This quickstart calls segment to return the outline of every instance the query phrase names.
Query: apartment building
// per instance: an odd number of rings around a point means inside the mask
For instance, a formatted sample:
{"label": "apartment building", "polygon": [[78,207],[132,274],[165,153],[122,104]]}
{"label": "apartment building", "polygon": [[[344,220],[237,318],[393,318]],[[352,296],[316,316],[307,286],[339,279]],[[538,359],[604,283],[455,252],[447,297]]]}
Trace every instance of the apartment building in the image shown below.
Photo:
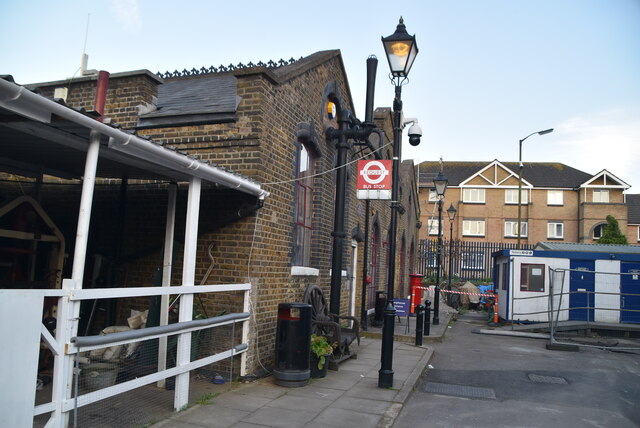
{"label": "apartment building", "polygon": [[[449,232],[451,223],[445,211],[452,206],[457,210],[453,223],[452,235],[454,240],[531,244],[543,241],[590,243],[597,242],[606,224],[606,215],[611,215],[617,219],[630,244],[638,243],[638,195],[624,195],[630,186],[611,172],[605,169],[594,175],[579,170],[561,163],[524,163],[522,168],[521,195],[519,199],[518,192],[520,187],[519,166],[517,162],[503,162],[495,160],[490,162],[424,162],[419,165],[419,193],[422,214],[421,219],[425,226],[421,231],[421,239],[436,238],[438,233],[438,220],[437,197],[433,180],[440,170],[448,180],[443,202],[442,230]],[[520,239],[518,235],[519,219],[521,224]]]}

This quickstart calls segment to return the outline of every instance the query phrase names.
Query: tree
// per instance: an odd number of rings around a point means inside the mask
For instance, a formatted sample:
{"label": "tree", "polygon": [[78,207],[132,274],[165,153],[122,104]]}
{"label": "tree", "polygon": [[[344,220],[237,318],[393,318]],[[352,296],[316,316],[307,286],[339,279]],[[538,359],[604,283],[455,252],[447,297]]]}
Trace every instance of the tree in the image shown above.
{"label": "tree", "polygon": [[627,245],[628,243],[625,235],[623,235],[620,229],[619,224],[616,218],[611,215],[606,216],[607,224],[603,229],[602,237],[598,241],[598,243],[603,244],[622,244]]}

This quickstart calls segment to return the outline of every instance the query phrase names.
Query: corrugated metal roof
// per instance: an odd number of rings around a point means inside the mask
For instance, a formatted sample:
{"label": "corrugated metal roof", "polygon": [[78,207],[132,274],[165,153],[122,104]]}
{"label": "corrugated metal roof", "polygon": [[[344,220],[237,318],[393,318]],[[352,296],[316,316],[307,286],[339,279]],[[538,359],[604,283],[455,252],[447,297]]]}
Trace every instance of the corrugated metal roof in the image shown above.
{"label": "corrugated metal roof", "polygon": [[564,251],[583,252],[608,253],[640,254],[640,246],[630,245],[600,244],[574,243],[558,242],[539,242],[533,250],[545,250]]}

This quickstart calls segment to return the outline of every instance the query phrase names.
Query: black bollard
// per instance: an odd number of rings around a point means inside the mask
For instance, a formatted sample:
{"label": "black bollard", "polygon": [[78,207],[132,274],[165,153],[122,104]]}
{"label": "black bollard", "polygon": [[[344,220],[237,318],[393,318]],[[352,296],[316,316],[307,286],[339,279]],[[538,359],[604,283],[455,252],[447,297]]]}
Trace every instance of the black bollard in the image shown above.
{"label": "black bollard", "polygon": [[425,306],[419,303],[415,308],[416,314],[416,323],[415,342],[415,346],[422,346],[423,341],[422,336],[423,336],[424,316],[424,312]]}
{"label": "black bollard", "polygon": [[430,331],[431,305],[431,301],[429,300],[425,300],[425,308],[424,329],[424,333],[425,337],[430,335]]}

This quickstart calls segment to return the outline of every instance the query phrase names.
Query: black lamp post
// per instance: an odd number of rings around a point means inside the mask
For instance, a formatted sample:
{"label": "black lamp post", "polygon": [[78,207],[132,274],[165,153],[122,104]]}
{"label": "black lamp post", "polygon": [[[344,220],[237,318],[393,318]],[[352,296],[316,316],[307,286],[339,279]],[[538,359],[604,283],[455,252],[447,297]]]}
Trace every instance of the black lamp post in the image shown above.
{"label": "black lamp post", "polygon": [[553,132],[554,128],[544,130],[535,132],[528,135],[524,138],[519,141],[519,166],[518,189],[518,211],[517,234],[517,248],[521,250],[521,223],[522,185],[522,172],[523,168],[522,157],[522,144],[525,140],[531,136],[536,134],[540,135],[544,135]]}
{"label": "black lamp post", "polygon": [[442,241],[442,210],[443,200],[448,181],[441,170],[433,181],[436,189],[436,193],[438,197],[438,229],[437,252],[437,261],[436,280],[434,298],[434,312],[432,324],[435,325],[439,325],[439,312],[440,290],[439,284],[440,284],[441,263]]}
{"label": "black lamp post", "polygon": [[453,269],[453,261],[452,257],[453,251],[453,225],[454,221],[457,211],[452,202],[447,210],[447,214],[449,218],[450,222],[450,230],[449,253],[449,258],[448,281],[448,290],[451,290],[451,284]]}
{"label": "black lamp post", "polygon": [[406,82],[408,74],[418,52],[415,37],[408,34],[402,18],[400,18],[396,30],[391,36],[383,37],[382,41],[391,71],[391,80],[395,87],[395,96],[393,104],[393,119],[394,133],[392,175],[392,186],[389,255],[387,302],[384,313],[383,331],[382,336],[381,367],[379,374],[378,387],[383,388],[389,388],[393,386],[393,380],[394,372],[392,368],[393,357],[394,321],[396,311],[393,302],[395,279],[395,264],[397,221],[398,212],[400,205],[398,200],[399,190],[399,174],[401,154],[401,142],[403,126],[402,115],[401,86]]}
{"label": "black lamp post", "polygon": [[344,250],[344,245],[347,235],[345,228],[346,167],[348,151],[354,145],[360,145],[372,148],[369,138],[376,128],[373,119],[373,106],[375,79],[377,64],[377,60],[374,56],[367,58],[367,85],[365,115],[365,121],[361,122],[346,109],[341,109],[338,116],[339,129],[329,128],[326,132],[327,139],[336,141],[337,157],[336,188],[336,198],[335,202],[332,257],[330,308],[331,313],[340,315],[340,308],[342,277],[342,265]]}

